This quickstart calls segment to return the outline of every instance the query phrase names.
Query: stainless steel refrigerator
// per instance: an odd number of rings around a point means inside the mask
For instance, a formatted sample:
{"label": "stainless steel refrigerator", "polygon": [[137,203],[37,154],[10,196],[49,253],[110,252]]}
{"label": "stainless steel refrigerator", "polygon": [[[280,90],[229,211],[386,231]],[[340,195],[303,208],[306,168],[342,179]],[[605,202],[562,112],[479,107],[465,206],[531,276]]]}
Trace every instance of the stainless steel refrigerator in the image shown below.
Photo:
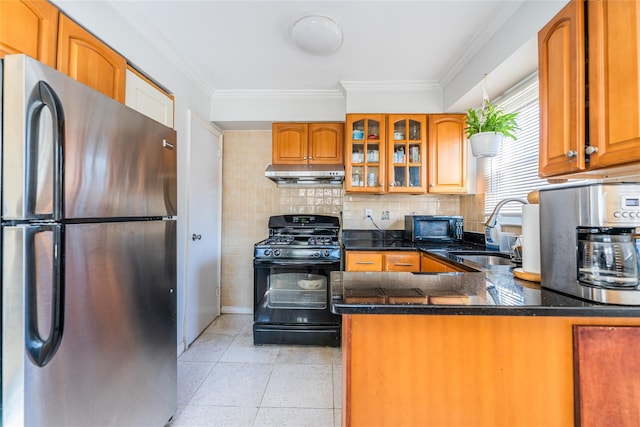
{"label": "stainless steel refrigerator", "polygon": [[1,180],[2,222],[2,425],[6,426],[102,426],[161,426],[167,423],[176,410],[177,365],[176,322],[176,132],[24,55],[11,55],[2,60],[2,176]]}

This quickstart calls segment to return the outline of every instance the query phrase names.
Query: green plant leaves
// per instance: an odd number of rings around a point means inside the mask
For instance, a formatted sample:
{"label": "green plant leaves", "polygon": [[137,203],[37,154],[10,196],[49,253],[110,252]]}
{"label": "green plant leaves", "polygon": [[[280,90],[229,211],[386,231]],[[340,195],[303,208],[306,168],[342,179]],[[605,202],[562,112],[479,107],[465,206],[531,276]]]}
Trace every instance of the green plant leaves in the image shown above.
{"label": "green plant leaves", "polygon": [[501,133],[505,136],[516,140],[514,132],[519,130],[516,119],[518,113],[505,113],[497,106],[487,100],[484,109],[467,109],[467,126],[465,129],[468,137],[481,132],[496,132]]}

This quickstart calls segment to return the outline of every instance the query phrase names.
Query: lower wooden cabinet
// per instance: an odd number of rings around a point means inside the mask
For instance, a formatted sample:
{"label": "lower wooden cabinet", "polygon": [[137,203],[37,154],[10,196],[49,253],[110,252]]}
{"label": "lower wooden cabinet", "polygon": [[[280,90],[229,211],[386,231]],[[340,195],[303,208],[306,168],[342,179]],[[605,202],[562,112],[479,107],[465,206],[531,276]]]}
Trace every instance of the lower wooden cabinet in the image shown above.
{"label": "lower wooden cabinet", "polygon": [[420,272],[462,272],[467,270],[460,268],[448,263],[439,260],[429,255],[422,253],[420,261],[421,265]]}
{"label": "lower wooden cabinet", "polygon": [[[505,316],[346,314],[342,316],[342,351],[343,379],[342,426],[459,426],[492,427],[498,426],[545,427],[589,426],[596,424],[576,422],[576,413],[602,410],[606,406],[586,407],[576,397],[573,330],[574,325],[597,325],[636,326],[630,336],[621,337],[614,331],[604,333],[604,341],[628,349],[620,353],[612,353],[605,362],[592,359],[605,375],[600,375],[601,382],[609,372],[615,385],[602,389],[599,382],[588,386],[618,412],[629,410],[628,424],[606,421],[596,425],[636,425],[640,418],[637,350],[637,334],[640,318],[564,317],[542,316]],[[617,394],[629,392],[629,400],[618,400]],[[613,364],[629,367],[623,370],[609,368]],[[587,345],[593,351],[598,342],[592,342]]]}
{"label": "lower wooden cabinet", "polygon": [[358,272],[390,271],[395,272],[420,272],[420,253],[413,251],[346,251],[345,271]]}
{"label": "lower wooden cabinet", "polygon": [[345,255],[345,271],[358,272],[362,272],[383,271],[383,252],[347,251]]}
{"label": "lower wooden cabinet", "polygon": [[389,251],[384,254],[385,265],[384,266],[384,271],[403,272],[420,272],[420,254],[417,252],[405,252]]}

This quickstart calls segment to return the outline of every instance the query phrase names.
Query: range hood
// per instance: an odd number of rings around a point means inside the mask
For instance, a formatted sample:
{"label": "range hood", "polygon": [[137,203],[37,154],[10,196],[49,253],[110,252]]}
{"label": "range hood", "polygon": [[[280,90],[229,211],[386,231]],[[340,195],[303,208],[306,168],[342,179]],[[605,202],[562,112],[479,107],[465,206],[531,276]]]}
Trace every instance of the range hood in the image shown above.
{"label": "range hood", "polygon": [[276,183],[279,187],[292,186],[305,186],[309,187],[326,186],[340,186],[344,180],[345,172],[343,165],[315,165],[269,165],[265,171],[265,176]]}

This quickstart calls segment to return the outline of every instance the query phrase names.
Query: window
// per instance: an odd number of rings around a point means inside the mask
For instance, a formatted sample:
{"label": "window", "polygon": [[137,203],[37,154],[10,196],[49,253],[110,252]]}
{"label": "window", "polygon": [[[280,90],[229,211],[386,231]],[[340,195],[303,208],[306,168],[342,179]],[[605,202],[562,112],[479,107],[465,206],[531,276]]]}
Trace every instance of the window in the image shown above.
{"label": "window", "polygon": [[[538,75],[535,73],[508,91],[494,102],[506,112],[519,112],[517,122],[520,130],[516,132],[516,140],[507,139],[503,142],[500,154],[494,157],[480,159],[479,166],[484,166],[485,192],[485,214],[490,214],[499,201],[509,197],[526,198],[530,191],[549,185],[546,180],[538,179],[539,127],[539,106]],[[521,213],[521,205],[514,203],[508,203],[501,209],[501,213]]]}

